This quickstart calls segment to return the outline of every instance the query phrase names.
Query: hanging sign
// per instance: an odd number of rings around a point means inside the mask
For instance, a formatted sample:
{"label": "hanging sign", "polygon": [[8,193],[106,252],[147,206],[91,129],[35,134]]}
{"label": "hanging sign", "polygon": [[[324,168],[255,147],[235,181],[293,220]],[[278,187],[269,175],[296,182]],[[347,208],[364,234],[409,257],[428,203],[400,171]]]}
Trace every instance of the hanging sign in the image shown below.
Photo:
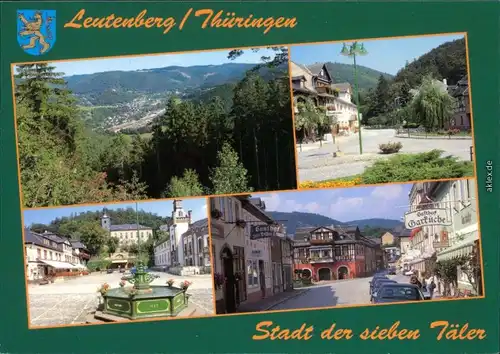
{"label": "hanging sign", "polygon": [[447,209],[426,209],[424,210],[404,213],[404,217],[405,227],[408,229],[413,229],[424,226],[438,225],[445,226],[453,224],[448,220],[447,213]]}
{"label": "hanging sign", "polygon": [[253,240],[265,238],[268,238],[276,236],[280,236],[280,229],[281,229],[279,225],[254,225],[256,226],[251,226],[251,228],[250,239]]}

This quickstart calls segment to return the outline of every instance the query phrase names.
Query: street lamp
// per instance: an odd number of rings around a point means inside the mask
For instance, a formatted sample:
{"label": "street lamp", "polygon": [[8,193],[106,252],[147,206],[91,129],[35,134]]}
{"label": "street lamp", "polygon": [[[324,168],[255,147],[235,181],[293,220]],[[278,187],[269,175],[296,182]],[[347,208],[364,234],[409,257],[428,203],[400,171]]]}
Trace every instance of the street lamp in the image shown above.
{"label": "street lamp", "polygon": [[344,43],[340,54],[346,56],[353,58],[354,67],[354,71],[355,91],[357,111],[358,131],[360,151],[360,156],[363,153],[362,144],[361,121],[359,109],[360,104],[359,99],[359,91],[357,79],[357,71],[356,56],[368,55],[368,53],[363,44],[358,42],[355,42],[350,45]]}

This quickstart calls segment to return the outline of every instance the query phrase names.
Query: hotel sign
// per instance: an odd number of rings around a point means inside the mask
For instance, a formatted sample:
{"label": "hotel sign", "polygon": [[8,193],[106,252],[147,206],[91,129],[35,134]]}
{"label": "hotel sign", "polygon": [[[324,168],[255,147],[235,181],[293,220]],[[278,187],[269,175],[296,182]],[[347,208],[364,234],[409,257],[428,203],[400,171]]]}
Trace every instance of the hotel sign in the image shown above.
{"label": "hotel sign", "polygon": [[251,226],[250,239],[254,240],[273,237],[276,236],[282,236],[281,229],[282,228],[278,225],[254,225],[256,226]]}
{"label": "hotel sign", "polygon": [[447,226],[453,223],[448,219],[447,214],[447,209],[437,208],[435,209],[428,209],[417,211],[404,213],[404,217],[405,227],[408,229],[413,229],[418,228],[424,226],[429,226],[434,225]]}

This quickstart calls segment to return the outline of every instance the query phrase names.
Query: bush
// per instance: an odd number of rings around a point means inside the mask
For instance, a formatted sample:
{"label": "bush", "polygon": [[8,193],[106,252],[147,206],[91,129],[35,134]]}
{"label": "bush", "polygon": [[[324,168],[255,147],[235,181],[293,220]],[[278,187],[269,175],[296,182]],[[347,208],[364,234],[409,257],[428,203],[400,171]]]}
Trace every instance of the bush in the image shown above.
{"label": "bush", "polygon": [[362,184],[374,184],[396,182],[405,182],[421,180],[468,177],[473,176],[473,166],[472,162],[466,161],[460,161],[455,157],[451,156],[441,157],[443,152],[439,150],[433,150],[429,152],[417,154],[405,154],[397,155],[385,160],[376,161],[371,167],[366,168],[364,172],[361,176]]}
{"label": "bush", "polygon": [[399,152],[399,150],[401,150],[403,146],[401,142],[388,142],[390,143],[383,144],[379,144],[379,148],[383,154],[390,154]]}
{"label": "bush", "polygon": [[103,260],[90,260],[87,265],[88,270],[91,272],[103,270],[108,268],[107,267],[111,264],[111,261]]}

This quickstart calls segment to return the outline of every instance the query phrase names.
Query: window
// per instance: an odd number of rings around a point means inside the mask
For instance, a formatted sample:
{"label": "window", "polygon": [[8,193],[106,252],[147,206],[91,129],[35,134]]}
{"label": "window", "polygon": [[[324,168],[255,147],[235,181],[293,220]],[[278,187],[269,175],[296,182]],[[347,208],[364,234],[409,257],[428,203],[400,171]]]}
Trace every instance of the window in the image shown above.
{"label": "window", "polygon": [[41,250],[39,249],[37,249],[37,258],[41,258]]}
{"label": "window", "polygon": [[43,259],[47,259],[47,252],[48,251],[44,250],[44,254]]}
{"label": "window", "polygon": [[241,219],[240,212],[239,204],[236,201],[235,204],[235,216],[236,220]]}
{"label": "window", "polygon": [[251,287],[255,287],[259,285],[259,277],[258,264],[256,260],[248,260],[247,265],[247,274],[248,274],[247,278],[248,286]]}
{"label": "window", "polygon": [[226,220],[230,222],[232,222],[234,221],[233,216],[233,202],[230,200],[228,200],[228,206],[227,204],[228,214],[228,218]]}
{"label": "window", "polygon": [[224,216],[225,210],[225,198],[219,198],[219,210]]}

